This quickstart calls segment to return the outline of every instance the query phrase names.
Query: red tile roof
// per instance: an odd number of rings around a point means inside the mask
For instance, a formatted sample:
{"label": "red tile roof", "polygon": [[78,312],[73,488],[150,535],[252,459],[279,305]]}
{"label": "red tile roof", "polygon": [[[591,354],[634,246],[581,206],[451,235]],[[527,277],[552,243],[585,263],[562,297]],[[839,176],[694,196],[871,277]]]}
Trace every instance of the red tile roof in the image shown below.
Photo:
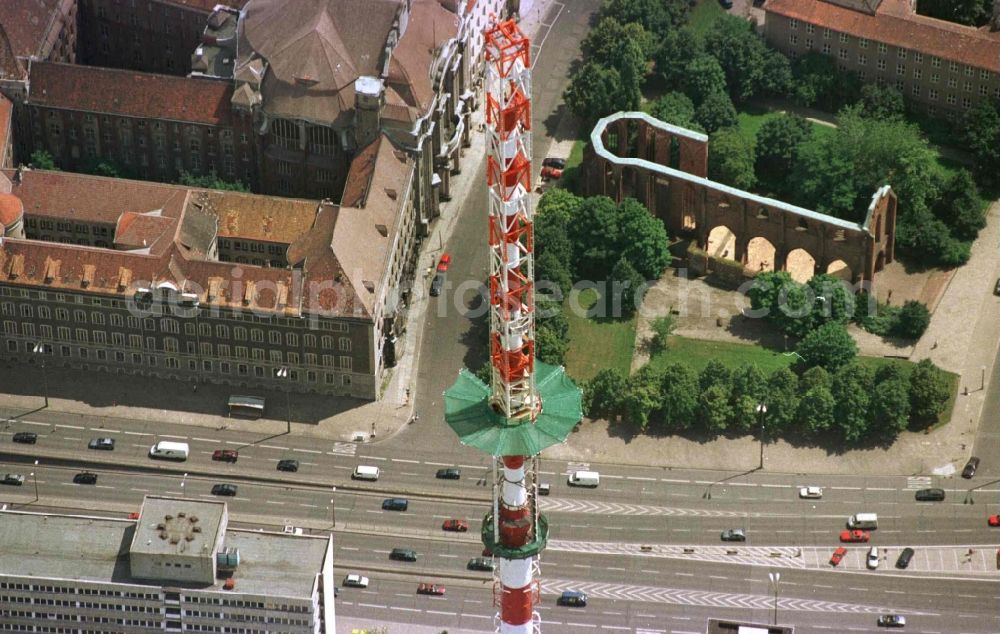
{"label": "red tile roof", "polygon": [[8,35],[12,49],[18,57],[28,57],[40,55],[45,42],[47,33],[53,20],[60,11],[61,0],[3,0],[0,4],[3,8],[0,18]]}
{"label": "red tile roof", "polygon": [[[166,216],[180,218],[188,192],[188,188],[164,184],[40,170],[24,170],[21,175],[20,183],[13,185],[12,192],[22,200],[27,215],[84,220],[95,223],[116,224],[123,213],[132,212],[142,213],[159,210]],[[14,171],[6,170],[7,176],[12,178]]]}
{"label": "red tile roof", "polygon": [[151,74],[124,70],[45,62],[33,62],[30,68],[30,90],[28,103],[39,106],[127,116],[215,125],[229,125],[232,118],[230,103],[232,92],[232,82]]}
{"label": "red tile roof", "polygon": [[2,95],[0,95],[0,168],[6,167],[3,163],[8,144],[12,143],[12,137],[11,133],[12,127],[12,102],[7,99]]}
{"label": "red tile roof", "polygon": [[780,15],[836,31],[941,58],[994,72],[1000,72],[1000,33],[990,33],[986,27],[977,29],[914,14],[909,8],[908,0],[883,0],[875,15],[870,15],[817,0],[769,0],[764,7],[765,12]]}

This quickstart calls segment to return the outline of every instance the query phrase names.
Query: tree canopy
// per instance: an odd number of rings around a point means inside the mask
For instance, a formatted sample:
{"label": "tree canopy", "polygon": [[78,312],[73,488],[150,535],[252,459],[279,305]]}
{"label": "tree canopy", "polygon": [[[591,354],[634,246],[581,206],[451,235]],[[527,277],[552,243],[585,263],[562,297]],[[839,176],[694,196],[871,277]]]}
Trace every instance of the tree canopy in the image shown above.
{"label": "tree canopy", "polygon": [[755,145],[753,140],[747,138],[739,129],[732,127],[718,129],[709,139],[709,149],[708,174],[710,179],[744,190],[751,190],[756,185],[756,177],[754,169],[755,161]]}

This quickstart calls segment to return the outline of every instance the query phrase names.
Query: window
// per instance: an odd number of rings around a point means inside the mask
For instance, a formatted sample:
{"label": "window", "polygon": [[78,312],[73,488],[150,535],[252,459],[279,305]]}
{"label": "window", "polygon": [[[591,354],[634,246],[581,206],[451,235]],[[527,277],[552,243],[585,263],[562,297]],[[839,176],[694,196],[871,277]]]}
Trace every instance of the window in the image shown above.
{"label": "window", "polygon": [[903,80],[897,80],[894,85],[896,89],[897,90],[902,93],[904,91],[905,87]]}
{"label": "window", "polygon": [[968,66],[964,67],[964,72],[965,76],[970,77],[974,76],[974,70],[971,66]]}
{"label": "window", "polygon": [[289,176],[293,173],[292,164],[288,162],[282,161],[277,161],[277,173],[281,175]]}
{"label": "window", "polygon": [[847,60],[848,58],[848,51],[845,49],[840,49],[838,52],[838,57],[843,60]]}
{"label": "window", "polygon": [[898,48],[900,49],[897,49],[897,55],[899,59],[901,59],[905,60],[907,57],[907,50],[902,48]]}
{"label": "window", "polygon": [[256,328],[250,330],[251,337],[251,341],[260,343],[264,341],[264,335],[263,330]]}
{"label": "window", "polygon": [[953,88],[957,87],[957,79],[953,78],[954,77],[949,77],[947,84],[949,88]]}
{"label": "window", "polygon": [[905,73],[905,65],[901,64],[897,64],[897,75],[904,75]]}
{"label": "window", "polygon": [[299,343],[298,342],[298,335],[294,333],[286,333],[285,338],[287,347],[298,347]]}
{"label": "window", "polygon": [[949,63],[949,70],[952,72],[958,72],[959,68],[959,66],[956,62],[952,61],[950,62]]}
{"label": "window", "polygon": [[886,60],[881,58],[877,60],[877,66],[878,70],[883,71],[886,69]]}
{"label": "window", "polygon": [[276,145],[289,149],[298,150],[299,146],[300,129],[297,124],[287,120],[281,119],[276,119],[273,123],[271,130],[272,137]]}
{"label": "window", "polygon": [[815,31],[815,27],[812,23],[807,23],[806,26],[806,32],[812,35]]}
{"label": "window", "polygon": [[917,63],[922,63],[923,61],[923,54],[919,52],[915,52],[914,55],[914,61]]}
{"label": "window", "polygon": [[831,47],[829,43],[824,43],[822,47],[822,53],[826,55],[830,55]]}
{"label": "window", "polygon": [[920,96],[921,92],[921,89],[919,85],[913,85],[911,89],[911,92],[913,96]]}
{"label": "window", "polygon": [[878,52],[881,54],[885,54],[887,51],[887,47],[885,43],[880,42],[878,45]]}
{"label": "window", "polygon": [[227,326],[223,325],[215,325],[216,338],[221,339],[229,339],[229,330]]}
{"label": "window", "polygon": [[797,29],[798,25],[798,20],[794,19],[790,19],[789,24],[789,28],[792,29]]}
{"label": "window", "polygon": [[811,50],[813,46],[813,39],[808,37],[805,41],[804,45],[807,50]]}
{"label": "window", "polygon": [[823,31],[823,39],[830,39],[832,34],[831,30],[827,28],[826,27]]}
{"label": "window", "polygon": [[922,76],[922,70],[916,67],[913,71],[913,79],[916,80],[920,80]]}
{"label": "window", "polygon": [[964,84],[964,88],[965,92],[972,92],[973,85],[972,82],[965,82]]}
{"label": "window", "polygon": [[982,96],[986,96],[988,93],[988,87],[984,84],[980,84],[979,89],[979,95]]}
{"label": "window", "polygon": [[343,355],[339,357],[340,369],[349,371],[352,370],[352,358],[348,356],[343,356]]}
{"label": "window", "polygon": [[339,350],[343,352],[351,352],[351,341],[349,337],[340,337],[338,343]]}
{"label": "window", "polygon": [[931,57],[931,66],[935,68],[939,68],[941,65],[941,59],[937,57]]}
{"label": "window", "polygon": [[858,57],[857,61],[858,65],[865,66],[867,62],[867,56],[863,54],[859,54]]}
{"label": "window", "polygon": [[246,328],[240,326],[234,327],[234,337],[236,340],[245,341],[247,338],[247,332]]}
{"label": "window", "polygon": [[797,44],[797,35],[795,34],[790,34],[789,36],[789,40],[790,44],[795,45]]}
{"label": "window", "polygon": [[930,77],[930,82],[936,84],[939,82],[939,74],[937,73],[932,73]]}
{"label": "window", "polygon": [[953,94],[948,94],[946,98],[946,100],[949,105],[953,105],[955,104],[957,100],[955,95]]}
{"label": "window", "polygon": [[858,41],[858,47],[862,49],[867,49],[868,47],[868,39],[864,38],[859,38]]}
{"label": "window", "polygon": [[962,104],[965,109],[970,108],[972,104],[971,99],[967,97],[963,97]]}
{"label": "window", "polygon": [[848,41],[848,35],[845,33],[840,33],[839,36],[839,42],[843,44],[847,43]]}

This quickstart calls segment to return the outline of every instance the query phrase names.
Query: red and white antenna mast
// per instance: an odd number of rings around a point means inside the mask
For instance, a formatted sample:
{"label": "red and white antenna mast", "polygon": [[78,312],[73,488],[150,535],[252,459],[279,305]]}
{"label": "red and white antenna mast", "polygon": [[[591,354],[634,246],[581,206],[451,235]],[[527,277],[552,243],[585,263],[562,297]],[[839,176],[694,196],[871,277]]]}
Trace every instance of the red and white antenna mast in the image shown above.
{"label": "red and white antenna mast", "polygon": [[[531,128],[530,41],[512,20],[493,25],[485,34],[486,79],[487,169],[489,196],[491,403],[494,410],[512,423],[533,421],[542,407],[534,384],[534,322],[532,212],[530,203],[531,163]],[[498,471],[494,493],[497,541],[506,548],[521,549],[534,540],[536,517],[533,492],[526,484],[525,462],[531,455],[505,455],[501,457],[502,477]],[[538,557],[505,558],[503,549],[497,549],[500,587],[500,623],[498,631],[504,634],[538,632],[540,621],[532,607],[537,596],[537,583],[532,583]]]}
{"label": "red and white antenna mast", "polygon": [[487,176],[489,189],[490,315],[490,383],[489,387],[464,368],[455,383],[445,393],[445,420],[464,443],[494,456],[493,509],[484,517],[481,534],[484,545],[492,552],[498,565],[494,573],[494,599],[500,609],[497,631],[503,634],[532,634],[540,632],[540,617],[533,607],[538,599],[538,559],[548,540],[548,521],[536,506],[538,454],[547,447],[563,442],[582,417],[581,393],[561,368],[535,361],[532,213],[530,197],[531,170],[530,43],[512,20],[492,24],[485,33]]}

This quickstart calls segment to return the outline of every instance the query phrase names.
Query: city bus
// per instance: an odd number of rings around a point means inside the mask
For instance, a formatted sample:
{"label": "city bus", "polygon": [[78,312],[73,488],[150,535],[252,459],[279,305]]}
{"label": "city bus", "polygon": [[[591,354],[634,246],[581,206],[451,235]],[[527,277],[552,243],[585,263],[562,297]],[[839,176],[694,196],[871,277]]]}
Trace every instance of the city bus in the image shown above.
{"label": "city bus", "polygon": [[234,395],[229,397],[228,404],[230,416],[236,416],[250,418],[259,418],[264,414],[265,406],[265,399],[261,397]]}

